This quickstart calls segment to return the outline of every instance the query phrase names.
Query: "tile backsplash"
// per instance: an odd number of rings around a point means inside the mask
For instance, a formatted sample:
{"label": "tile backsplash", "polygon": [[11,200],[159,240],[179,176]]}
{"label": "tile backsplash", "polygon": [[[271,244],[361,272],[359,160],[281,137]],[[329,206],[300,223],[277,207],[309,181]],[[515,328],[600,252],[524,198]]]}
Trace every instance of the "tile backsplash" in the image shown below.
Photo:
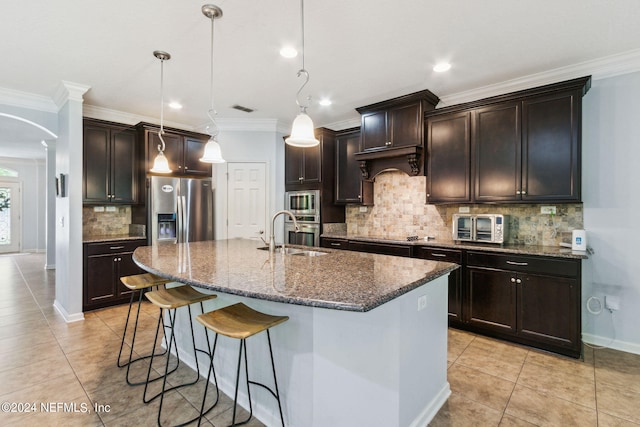
{"label": "tile backsplash", "polygon": [[[347,236],[380,237],[403,240],[408,236],[415,235],[419,237],[432,236],[441,241],[451,241],[451,216],[459,211],[459,205],[434,205],[426,204],[426,177],[410,177],[400,171],[389,171],[378,175],[375,179],[374,188],[374,206],[368,206],[366,212],[360,212],[360,205],[347,205],[346,210]],[[533,245],[556,246],[563,241],[569,243],[572,229],[583,229],[583,207],[581,203],[569,204],[548,204],[556,207],[556,216],[540,214],[540,204],[518,204],[464,205],[469,207],[472,214],[487,213],[497,213],[509,215],[509,244],[515,243]]]}
{"label": "tile backsplash", "polygon": [[83,207],[83,235],[126,235],[130,233],[131,215],[131,206],[116,206],[114,212],[95,212],[93,207]]}

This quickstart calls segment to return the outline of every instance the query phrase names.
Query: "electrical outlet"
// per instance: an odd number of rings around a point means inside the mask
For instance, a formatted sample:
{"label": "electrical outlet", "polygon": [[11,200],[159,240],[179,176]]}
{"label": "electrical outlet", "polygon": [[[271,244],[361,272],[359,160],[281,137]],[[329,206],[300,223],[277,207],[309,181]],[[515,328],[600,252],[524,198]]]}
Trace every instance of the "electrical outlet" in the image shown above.
{"label": "electrical outlet", "polygon": [[418,297],[418,305],[417,310],[420,311],[427,307],[427,296],[425,295]]}
{"label": "electrical outlet", "polygon": [[605,295],[605,307],[609,310],[615,311],[620,309],[620,301],[619,297],[615,296]]}
{"label": "electrical outlet", "polygon": [[107,206],[106,208],[106,212],[116,212],[116,206]]}
{"label": "electrical outlet", "polygon": [[359,208],[359,212],[364,213],[368,212],[367,211],[367,207],[365,206],[360,206]]}
{"label": "electrical outlet", "polygon": [[541,214],[545,214],[556,215],[556,206],[541,206],[540,211]]}
{"label": "electrical outlet", "polygon": [[95,206],[94,208],[94,212],[103,212],[105,211],[105,207],[103,206]]}
{"label": "electrical outlet", "polygon": [[459,209],[459,213],[470,213],[470,207],[466,206],[460,206]]}

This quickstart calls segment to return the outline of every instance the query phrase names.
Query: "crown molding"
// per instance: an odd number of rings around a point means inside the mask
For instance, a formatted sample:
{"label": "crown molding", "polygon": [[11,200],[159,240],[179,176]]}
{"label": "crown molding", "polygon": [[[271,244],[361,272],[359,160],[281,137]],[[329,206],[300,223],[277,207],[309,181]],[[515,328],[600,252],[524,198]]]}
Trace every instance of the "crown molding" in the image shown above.
{"label": "crown molding", "polygon": [[[264,118],[246,119],[248,118],[217,118],[216,123],[220,131],[237,131],[260,132],[270,132],[287,131],[287,127],[276,119]],[[210,122],[207,122],[195,127],[198,132],[207,133],[205,129],[209,126]]]}
{"label": "crown molding", "polygon": [[336,131],[345,130],[343,129],[348,129],[361,126],[361,118],[352,118],[346,120],[338,121],[324,125],[323,127]]}
{"label": "crown molding", "polygon": [[68,101],[73,101],[83,103],[83,96],[91,87],[86,85],[65,81],[63,80],[58,87],[55,94],[54,93],[53,101],[58,108],[58,112]]}
{"label": "crown molding", "polygon": [[[158,118],[139,115],[92,105],[84,104],[83,107],[83,116],[96,119],[131,125],[135,125],[141,122],[145,122],[160,125]],[[163,125],[170,127],[192,131],[196,131],[195,127],[188,125],[182,123],[164,120]]]}
{"label": "crown molding", "polygon": [[614,77],[620,75],[640,71],[640,48],[620,54],[605,57],[526,76],[491,85],[449,95],[441,96],[438,108],[477,100],[498,95],[541,86],[575,78],[591,75],[593,80],[597,80]]}
{"label": "crown molding", "polygon": [[0,87],[0,104],[16,107],[45,112],[54,113],[58,113],[58,108],[51,98],[44,96],[34,94]]}

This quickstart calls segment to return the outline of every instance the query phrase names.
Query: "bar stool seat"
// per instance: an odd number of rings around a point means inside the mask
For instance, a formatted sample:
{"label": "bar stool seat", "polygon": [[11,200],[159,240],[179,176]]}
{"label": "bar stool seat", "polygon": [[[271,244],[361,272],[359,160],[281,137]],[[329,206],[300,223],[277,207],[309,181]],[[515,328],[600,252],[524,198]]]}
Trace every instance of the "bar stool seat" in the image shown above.
{"label": "bar stool seat", "polygon": [[[148,358],[152,355],[143,356],[133,359],[133,354],[137,331],[140,310],[142,299],[143,290],[161,286],[171,282],[172,281],[151,273],[144,273],[135,275],[121,277],[120,279],[124,286],[131,290],[131,294],[127,316],[123,332],[120,349],[118,354],[117,367],[127,367],[126,378],[126,382],[130,385],[140,385],[145,382],[132,382],[129,377],[131,363]],[[127,332],[129,325],[129,321],[134,300],[135,291],[139,291],[138,305],[133,330],[133,335],[128,360],[125,362],[121,361],[122,353]]]}
{"label": "bar stool seat", "polygon": [[[215,382],[215,371],[213,365],[218,336],[221,335],[240,340],[234,399],[234,404],[232,420],[232,426],[248,423],[252,416],[252,407],[250,389],[249,384],[257,385],[267,390],[275,397],[277,401],[282,424],[284,426],[283,414],[277,382],[269,329],[288,320],[289,316],[275,316],[256,311],[242,303],[237,303],[226,307],[197,316],[196,320],[206,328],[216,333],[207,380],[204,393],[205,399],[211,373],[213,369]],[[246,339],[263,331],[266,331],[272,370],[273,374],[275,391],[264,384],[249,380],[246,344]],[[235,420],[236,414],[239,379],[243,351],[244,350],[245,373],[247,382],[247,390],[249,401],[249,418],[236,424]],[[204,415],[204,397],[200,416]]]}
{"label": "bar stool seat", "polygon": [[[209,338],[205,330],[207,349],[200,349],[196,347],[191,310],[191,304],[200,304],[201,313],[204,313],[203,302],[217,298],[216,294],[205,294],[187,285],[161,289],[145,293],[147,299],[160,309],[151,360],[148,369],[147,378],[143,395],[143,402],[148,403],[160,396],[157,422],[161,426],[161,415],[165,393],[179,388],[197,383],[200,377],[200,372],[197,357],[198,352],[204,353],[211,358]],[[175,343],[175,332],[176,310],[186,305],[188,311],[188,316],[196,368],[196,376],[194,380],[166,388],[168,375],[176,369],[169,370],[169,364],[172,347]],[[154,396],[147,397],[148,384],[154,380],[150,378],[158,335],[161,325],[170,331],[170,338],[165,342],[168,342],[167,354],[164,372],[161,376],[163,380],[162,390]],[[163,310],[168,310],[169,316],[169,325],[164,325]],[[210,411],[217,403],[219,397],[216,383],[216,400],[205,413]],[[177,364],[179,364],[180,358],[177,345],[175,345]],[[185,425],[195,421],[199,416],[180,424]],[[216,379],[214,370],[214,382]],[[203,399],[203,408],[205,403]]]}

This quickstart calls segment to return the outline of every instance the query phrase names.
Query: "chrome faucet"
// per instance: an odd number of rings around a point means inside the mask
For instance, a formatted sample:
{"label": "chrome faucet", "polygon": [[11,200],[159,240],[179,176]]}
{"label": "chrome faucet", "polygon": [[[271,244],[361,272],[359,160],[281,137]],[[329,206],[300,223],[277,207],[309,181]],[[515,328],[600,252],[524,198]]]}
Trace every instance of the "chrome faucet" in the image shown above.
{"label": "chrome faucet", "polygon": [[[275,213],[272,218],[270,238],[269,247],[269,251],[271,254],[275,253],[275,246],[276,248],[275,241],[274,231],[275,225],[275,220],[279,215],[283,214],[287,214],[293,221],[296,233],[300,230],[295,215],[291,212],[287,210],[282,210]],[[285,245],[283,240],[282,249],[283,254],[285,250]]]}

